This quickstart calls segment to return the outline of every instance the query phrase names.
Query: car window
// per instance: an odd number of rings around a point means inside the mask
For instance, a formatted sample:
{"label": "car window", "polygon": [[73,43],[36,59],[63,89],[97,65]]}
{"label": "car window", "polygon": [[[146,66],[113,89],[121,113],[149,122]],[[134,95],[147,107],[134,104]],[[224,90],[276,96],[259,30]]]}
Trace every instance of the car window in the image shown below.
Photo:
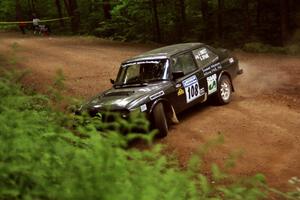
{"label": "car window", "polygon": [[194,55],[198,66],[201,68],[205,67],[211,63],[217,60],[218,58],[218,56],[206,47],[202,47],[202,48],[197,49],[193,51],[193,55]]}
{"label": "car window", "polygon": [[172,60],[173,64],[173,71],[183,71],[185,75],[197,69],[197,67],[191,54],[190,53],[186,53],[184,54],[183,54],[173,58]]}
{"label": "car window", "polygon": [[127,82],[129,82],[138,78],[139,77],[139,73],[140,69],[138,65],[134,65],[130,67],[129,67],[124,75],[124,80],[125,84]]}
{"label": "car window", "polygon": [[137,84],[145,83],[163,80],[167,80],[168,78],[168,70],[169,62],[166,58],[161,60],[143,60],[135,62],[123,64],[120,69],[118,75],[116,82],[116,85]]}

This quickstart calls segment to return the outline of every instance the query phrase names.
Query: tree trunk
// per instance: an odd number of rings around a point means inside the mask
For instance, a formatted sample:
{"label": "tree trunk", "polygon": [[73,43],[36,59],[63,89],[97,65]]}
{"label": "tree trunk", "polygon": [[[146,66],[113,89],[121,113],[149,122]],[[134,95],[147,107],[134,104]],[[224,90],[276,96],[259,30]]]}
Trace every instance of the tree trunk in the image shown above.
{"label": "tree trunk", "polygon": [[160,42],[161,42],[161,38],[160,27],[158,15],[157,8],[157,2],[156,0],[152,0],[152,4],[153,14],[155,30],[154,35],[155,41]]}
{"label": "tree trunk", "polygon": [[217,22],[218,26],[218,37],[221,42],[223,39],[223,26],[224,10],[224,0],[218,0],[218,21],[217,19],[218,23]]}
{"label": "tree trunk", "polygon": [[[243,5],[244,3],[244,8],[245,24],[245,36],[251,36],[251,23],[250,19],[249,6],[249,0],[244,0]],[[251,37],[246,37],[249,38]]]}
{"label": "tree trunk", "polygon": [[22,20],[22,16],[21,9],[20,1],[19,0],[15,0],[15,3],[16,7],[15,5],[16,17],[17,22],[18,21]]}
{"label": "tree trunk", "polygon": [[34,13],[36,13],[35,0],[31,0],[31,5],[33,14]]}
{"label": "tree trunk", "polygon": [[69,0],[70,4],[70,7],[72,11],[73,15],[73,17],[71,21],[72,25],[72,30],[75,34],[76,33],[79,31],[80,25],[80,14],[77,3],[77,0]]}
{"label": "tree trunk", "polygon": [[288,32],[288,0],[280,0],[280,17],[281,21],[280,19],[281,27],[280,25],[281,29],[281,43],[283,46],[287,38]]}
{"label": "tree trunk", "polygon": [[176,11],[178,11],[178,14],[176,14],[176,20],[177,18],[176,27],[176,39],[179,41],[181,41],[184,35],[184,31],[186,26],[186,19],[185,4],[185,0],[177,0],[178,4],[177,5]]}
{"label": "tree trunk", "polygon": [[201,10],[203,18],[208,19],[208,0],[201,0]]}
{"label": "tree trunk", "polygon": [[201,11],[204,24],[204,40],[208,40],[209,38],[209,13],[208,0],[202,0],[200,1],[201,5]]}
{"label": "tree trunk", "polygon": [[31,0],[27,0],[28,11],[30,14],[30,16],[33,12],[33,10],[31,4]]}
{"label": "tree trunk", "polygon": [[261,21],[261,0],[257,0],[257,5],[256,10],[257,8],[256,15],[256,21],[257,27],[260,27]]}
{"label": "tree trunk", "polygon": [[64,0],[65,7],[69,16],[72,16],[71,9],[70,11],[69,1],[68,0]]}
{"label": "tree trunk", "polygon": [[35,1],[36,0],[27,0],[28,11],[29,15],[32,15],[34,12],[36,15]]}
{"label": "tree trunk", "polygon": [[109,0],[103,0],[103,8],[104,18],[107,20],[111,19],[111,15],[110,10],[111,12],[111,6]]}
{"label": "tree trunk", "polygon": [[90,13],[94,11],[95,11],[95,5],[93,4],[95,4],[94,0],[89,0],[89,11]]}
{"label": "tree trunk", "polygon": [[[63,17],[62,12],[61,1],[59,0],[55,0],[55,3],[57,10],[59,18],[63,18],[61,17]],[[60,19],[60,23],[61,27],[64,27],[64,21],[61,19]]]}
{"label": "tree trunk", "polygon": [[64,0],[65,6],[67,10],[69,16],[72,17],[71,20],[71,28],[73,33],[77,33],[79,31],[80,23],[80,13],[78,9],[77,2],[77,0]]}
{"label": "tree trunk", "polygon": [[186,8],[185,4],[185,0],[179,0],[180,10],[181,17],[181,21],[185,24],[186,20],[186,14],[185,10]]}
{"label": "tree trunk", "polygon": [[19,0],[15,0],[15,5],[16,5],[15,9],[16,13],[16,20],[19,21],[19,25],[18,23],[20,29],[23,34],[27,33],[26,32],[25,30],[26,24],[21,21],[24,21],[24,19],[22,15],[22,11],[21,7],[20,2]]}

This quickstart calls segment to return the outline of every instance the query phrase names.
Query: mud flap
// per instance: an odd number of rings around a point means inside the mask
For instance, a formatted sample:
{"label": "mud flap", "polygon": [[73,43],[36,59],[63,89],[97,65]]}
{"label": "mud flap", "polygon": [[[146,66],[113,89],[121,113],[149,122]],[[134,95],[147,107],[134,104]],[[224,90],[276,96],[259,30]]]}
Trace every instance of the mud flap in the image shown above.
{"label": "mud flap", "polygon": [[172,115],[170,119],[173,124],[179,124],[179,121],[175,112],[174,108],[171,106],[172,111]]}

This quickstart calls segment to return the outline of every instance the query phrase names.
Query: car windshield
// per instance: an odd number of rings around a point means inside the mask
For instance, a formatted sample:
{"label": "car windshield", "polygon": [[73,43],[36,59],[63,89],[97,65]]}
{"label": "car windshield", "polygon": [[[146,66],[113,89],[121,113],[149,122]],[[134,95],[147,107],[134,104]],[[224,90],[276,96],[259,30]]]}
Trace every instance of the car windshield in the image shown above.
{"label": "car windshield", "polygon": [[130,63],[123,64],[120,69],[115,85],[118,86],[124,85],[141,84],[148,84],[146,83],[162,80],[167,80],[168,78],[167,67],[168,69],[168,62],[167,58],[162,60],[153,60],[141,61]]}

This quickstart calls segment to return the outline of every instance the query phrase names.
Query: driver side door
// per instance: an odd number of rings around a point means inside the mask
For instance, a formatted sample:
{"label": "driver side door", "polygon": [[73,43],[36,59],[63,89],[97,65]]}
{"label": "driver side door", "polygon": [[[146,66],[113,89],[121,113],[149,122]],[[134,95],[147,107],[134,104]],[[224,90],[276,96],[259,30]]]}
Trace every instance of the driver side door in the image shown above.
{"label": "driver side door", "polygon": [[193,54],[190,52],[177,55],[171,58],[171,73],[176,72],[183,72],[182,77],[175,79],[173,77],[173,82],[175,89],[175,93],[170,100],[174,108],[177,113],[182,111],[198,103],[203,101],[205,97],[205,90],[203,86],[202,88],[203,83],[201,81],[202,71],[198,67],[196,63]]}

